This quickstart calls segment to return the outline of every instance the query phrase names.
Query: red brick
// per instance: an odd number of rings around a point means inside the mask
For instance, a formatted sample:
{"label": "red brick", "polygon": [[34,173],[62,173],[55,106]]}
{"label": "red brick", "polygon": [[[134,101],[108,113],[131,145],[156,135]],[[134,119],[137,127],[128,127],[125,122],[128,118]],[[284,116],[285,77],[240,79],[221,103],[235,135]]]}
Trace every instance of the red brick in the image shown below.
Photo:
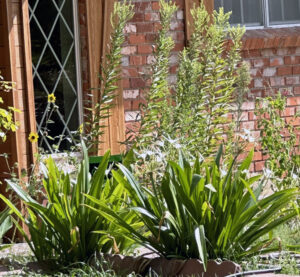
{"label": "red brick", "polygon": [[249,112],[248,114],[249,120],[256,120],[256,116],[255,116],[254,112]]}
{"label": "red brick", "polygon": [[131,34],[129,37],[129,43],[132,44],[137,44],[144,43],[145,41],[145,35],[139,34],[135,35],[137,34]]}
{"label": "red brick", "polygon": [[132,100],[130,100],[124,99],[123,103],[124,107],[124,111],[131,111],[132,109]]}
{"label": "red brick", "polygon": [[149,54],[153,53],[153,49],[152,45],[138,45],[138,53],[141,54]]}
{"label": "red brick", "polygon": [[144,104],[142,103],[146,104],[145,101],[139,100],[141,99],[135,99],[137,100],[132,100],[132,110],[140,110],[141,106],[141,104]]}
{"label": "red brick", "polygon": [[132,19],[131,18],[130,22],[143,22],[145,20],[144,15],[144,13],[140,13],[136,12]]}
{"label": "red brick", "polygon": [[144,56],[130,56],[130,65],[142,65],[146,64],[146,57]]}
{"label": "red brick", "polygon": [[160,20],[160,16],[159,13],[146,13],[145,16],[145,21],[158,21]]}
{"label": "red brick", "polygon": [[129,79],[123,79],[122,81],[122,85],[124,89],[130,88],[130,86]]}
{"label": "red brick", "polygon": [[183,31],[180,31],[176,32],[176,37],[177,41],[184,41],[185,39],[185,33]]}
{"label": "red brick", "polygon": [[295,88],[294,86],[294,94],[299,95],[300,93],[300,86],[296,86]]}
{"label": "red brick", "polygon": [[137,25],[137,32],[140,33],[146,33],[153,32],[153,27],[154,29],[153,23],[140,23],[138,24]]}
{"label": "red brick", "polygon": [[299,56],[287,56],[285,57],[284,58],[284,63],[287,65],[298,64],[299,62]]}
{"label": "red brick", "polygon": [[255,164],[255,171],[258,172],[262,171],[263,170],[265,166],[265,162],[264,161],[261,161],[253,163]]}
{"label": "red brick", "polygon": [[281,116],[285,117],[294,116],[295,114],[295,108],[293,107],[287,107],[281,114]]}
{"label": "red brick", "polygon": [[286,77],[286,84],[288,85],[292,85],[299,84],[299,76],[294,76],[292,77]]}
{"label": "red brick", "polygon": [[272,87],[277,86],[283,86],[285,85],[285,81],[284,77],[271,77],[270,80],[270,84]]}
{"label": "red brick", "polygon": [[184,25],[183,21],[177,20],[176,21],[172,21],[170,26],[170,30],[173,31],[179,31],[184,29]]}
{"label": "red brick", "polygon": [[300,105],[300,97],[288,97],[287,100],[287,106],[295,106]]}
{"label": "red brick", "polygon": [[277,68],[277,74],[281,76],[286,75],[291,75],[292,73],[292,67],[281,67]]}
{"label": "red brick", "polygon": [[122,69],[123,77],[138,77],[139,75],[139,74],[136,68],[130,68],[126,67]]}
{"label": "red brick", "polygon": [[261,161],[262,159],[262,154],[259,150],[259,152],[254,152],[253,161]]}
{"label": "red brick", "polygon": [[130,81],[130,87],[133,88],[141,88],[145,87],[145,80],[144,80],[141,78],[131,78]]}
{"label": "red brick", "polygon": [[159,2],[152,2],[152,9],[155,10],[159,10],[160,8]]}
{"label": "red brick", "polygon": [[242,122],[240,126],[243,131],[243,129],[250,130],[254,130],[255,128],[255,126],[254,121],[249,121],[245,122]]}
{"label": "red brick", "polygon": [[275,58],[271,58],[270,61],[270,66],[279,66],[284,64],[284,61],[282,57],[279,57]]}
{"label": "red brick", "polygon": [[178,65],[172,65],[174,66],[170,66],[169,72],[172,74],[176,74],[178,67]]}
{"label": "red brick", "polygon": [[183,50],[184,48],[184,43],[182,42],[178,42],[180,43],[175,43],[175,47],[173,48],[173,52],[174,51],[178,52]]}
{"label": "red brick", "polygon": [[293,74],[300,74],[300,65],[296,66],[293,66]]}
{"label": "red brick", "polygon": [[162,29],[160,28],[162,27],[160,22],[155,22],[154,25],[154,32],[156,32]]}
{"label": "red brick", "polygon": [[135,46],[127,46],[123,47],[121,52],[123,56],[124,55],[131,55],[136,53],[137,49],[137,47]]}
{"label": "red brick", "polygon": [[252,101],[247,101],[249,102],[244,102],[242,105],[242,110],[248,110],[246,111],[253,110],[254,110],[255,106],[255,103]]}
{"label": "red brick", "polygon": [[150,33],[146,34],[146,42],[149,43],[154,43],[156,40],[158,36],[159,35],[152,33],[154,34],[148,34]]}
{"label": "red brick", "polygon": [[242,57],[246,58],[255,57],[260,57],[261,55],[261,51],[256,49],[254,50],[246,50],[242,51]]}
{"label": "red brick", "polygon": [[261,52],[262,56],[269,57],[271,57],[275,55],[276,53],[276,49],[263,49]]}
{"label": "red brick", "polygon": [[253,61],[253,65],[254,67],[258,67],[269,66],[270,64],[270,59],[266,58],[263,58],[259,59],[254,59]]}
{"label": "red brick", "polygon": [[152,6],[151,3],[147,2],[136,2],[138,3],[134,3],[135,7],[135,11],[145,11],[152,10]]}

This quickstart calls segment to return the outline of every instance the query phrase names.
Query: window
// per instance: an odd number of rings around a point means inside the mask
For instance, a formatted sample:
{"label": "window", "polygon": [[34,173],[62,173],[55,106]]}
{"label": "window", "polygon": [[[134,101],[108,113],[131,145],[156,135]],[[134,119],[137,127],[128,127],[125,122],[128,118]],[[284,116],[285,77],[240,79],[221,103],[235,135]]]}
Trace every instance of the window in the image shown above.
{"label": "window", "polygon": [[242,24],[248,27],[259,26],[269,27],[278,25],[295,24],[300,24],[300,0],[214,0],[216,11],[220,7],[224,7],[225,12],[232,11],[232,15],[230,21],[233,24]]}
{"label": "window", "polygon": [[[59,151],[68,150],[75,143],[74,132],[78,130],[80,123],[79,109],[80,105],[80,70],[78,64],[79,59],[78,44],[76,0],[29,0],[30,25],[32,52],[32,59],[33,75],[37,129],[39,137],[39,146],[48,152],[52,153],[52,146],[56,145]],[[48,95],[54,93],[58,108],[49,112]]]}

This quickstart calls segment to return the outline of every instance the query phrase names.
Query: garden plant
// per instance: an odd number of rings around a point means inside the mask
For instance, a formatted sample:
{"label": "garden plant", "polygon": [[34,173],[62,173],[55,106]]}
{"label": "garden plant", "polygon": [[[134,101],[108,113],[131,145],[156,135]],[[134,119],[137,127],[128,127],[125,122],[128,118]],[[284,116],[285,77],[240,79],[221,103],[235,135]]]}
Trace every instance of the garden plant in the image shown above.
{"label": "garden plant", "polygon": [[[123,31],[126,24],[133,16],[134,7],[130,1],[116,2],[111,19],[112,26],[111,45],[99,75],[101,83],[87,110],[87,118],[76,134],[82,141],[77,149],[81,149],[83,157],[72,174],[60,169],[52,157],[38,159],[40,175],[37,179],[35,168],[29,181],[39,183],[38,197],[16,179],[6,180],[10,189],[24,203],[26,214],[10,199],[1,194],[0,197],[9,208],[11,219],[23,236],[38,261],[46,261],[58,268],[82,265],[73,271],[73,275],[93,271],[87,263],[99,253],[126,254],[135,247],[145,247],[160,256],[169,259],[198,259],[202,261],[205,269],[209,259],[242,261],[268,252],[277,251],[286,245],[274,233],[290,221],[299,219],[299,157],[294,149],[297,141],[294,128],[279,117],[284,108],[284,99],[280,97],[261,100],[256,107],[256,113],[261,131],[259,142],[265,154],[270,155],[265,167],[272,171],[276,189],[267,196],[261,195],[271,176],[249,174],[254,150],[246,151],[247,139],[240,128],[241,108],[250,80],[248,67],[242,60],[240,52],[245,28],[228,24],[230,15],[221,9],[210,15],[202,4],[191,9],[194,31],[188,44],[180,54],[176,85],[172,86],[168,81],[170,55],[174,42],[169,32],[173,14],[177,9],[173,1],[159,0],[161,27],[154,51],[155,61],[152,67],[152,77],[146,105],[141,108],[140,131],[124,143],[131,147],[118,170],[111,170],[109,150],[104,156],[98,168],[92,175],[89,171],[89,155],[97,152],[116,98],[121,70],[121,51],[125,38]],[[11,115],[12,109],[4,114],[4,121],[0,119],[0,130],[15,129]],[[55,105],[55,95],[48,95],[49,120],[51,124],[51,112]],[[280,133],[285,128],[290,139],[286,140]],[[33,133],[29,139],[33,142],[38,141],[38,135]],[[247,157],[240,161],[239,154],[243,154]],[[287,244],[287,249],[298,249]],[[271,140],[271,133],[277,135]],[[59,153],[59,146],[53,152]]]}
{"label": "garden plant", "polygon": [[[46,166],[43,170],[44,174],[43,187],[46,192],[44,202],[47,201],[44,205],[38,202],[34,199],[24,190],[13,182],[8,181],[8,185],[25,204],[28,216],[24,216],[9,199],[2,195],[0,197],[8,206],[15,215],[20,219],[22,224],[26,225],[29,229],[30,239],[19,222],[13,218],[12,219],[17,227],[24,237],[38,261],[51,260],[58,262],[62,265],[78,261],[86,261],[99,250],[104,253],[112,251],[116,253],[123,252],[130,249],[132,241],[128,240],[119,233],[119,228],[111,224],[109,220],[95,213],[90,209],[85,206],[93,204],[85,195],[91,196],[108,205],[126,221],[135,228],[139,228],[142,225],[136,221],[135,213],[122,210],[126,196],[121,185],[113,182],[107,177],[106,173],[108,166],[109,156],[109,152],[107,152],[97,170],[92,177],[90,175],[87,151],[84,145],[84,157],[75,181],[69,175],[58,169],[51,157],[48,160]],[[105,232],[110,231],[110,236],[103,234]]]}

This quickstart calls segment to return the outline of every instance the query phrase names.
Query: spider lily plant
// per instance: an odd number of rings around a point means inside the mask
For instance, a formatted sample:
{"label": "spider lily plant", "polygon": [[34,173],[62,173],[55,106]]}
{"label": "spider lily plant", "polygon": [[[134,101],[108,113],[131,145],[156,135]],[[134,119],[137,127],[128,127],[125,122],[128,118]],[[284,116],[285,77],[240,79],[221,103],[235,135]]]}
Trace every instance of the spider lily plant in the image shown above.
{"label": "spider lily plant", "polygon": [[[130,212],[123,210],[125,195],[123,186],[114,182],[106,175],[110,155],[109,151],[105,154],[101,163],[92,177],[89,173],[89,161],[87,151],[83,144],[84,159],[81,163],[76,182],[72,182],[70,176],[59,170],[51,157],[47,161],[46,168],[44,175],[43,185],[46,195],[46,200],[47,204],[43,205],[35,200],[17,184],[7,181],[10,187],[24,204],[29,216],[24,216],[11,201],[1,194],[0,197],[17,217],[20,221],[15,220],[12,216],[14,223],[22,234],[36,257],[39,261],[52,259],[57,261],[62,264],[67,264],[79,261],[85,261],[91,257],[95,252],[100,251],[104,253],[111,252],[118,252],[128,248],[132,245],[132,241],[120,236],[118,227],[114,225],[104,217],[87,208],[85,205],[94,206],[94,202],[90,201],[84,194],[88,195],[106,204],[128,224],[136,228],[142,224],[136,222],[136,217],[133,211]],[[21,225],[26,225],[29,231],[30,236],[25,232]],[[107,232],[118,234],[114,236],[106,234]]]}
{"label": "spider lily plant", "polygon": [[299,189],[289,189],[277,192],[263,199],[259,198],[262,188],[261,176],[247,177],[247,173],[253,157],[253,150],[249,153],[248,157],[233,171],[236,162],[235,158],[229,163],[227,173],[221,170],[222,147],[221,147],[214,161],[208,165],[196,160],[192,166],[182,155],[177,163],[170,161],[161,183],[152,182],[151,189],[141,186],[128,169],[122,165],[119,165],[121,172],[113,172],[114,179],[127,191],[131,199],[129,211],[134,211],[145,225],[145,233],[141,233],[128,223],[119,215],[93,196],[85,195],[94,204],[88,207],[100,215],[112,221],[123,230],[125,235],[133,239],[138,243],[147,247],[162,256],[169,258],[180,258],[185,259],[194,258],[201,259],[205,266],[208,259],[217,259],[241,258],[245,256],[273,251],[274,247],[268,247],[271,243],[271,239],[261,240],[264,236],[277,226],[288,221],[297,215],[296,209],[291,208],[290,202],[296,199],[299,194]]}

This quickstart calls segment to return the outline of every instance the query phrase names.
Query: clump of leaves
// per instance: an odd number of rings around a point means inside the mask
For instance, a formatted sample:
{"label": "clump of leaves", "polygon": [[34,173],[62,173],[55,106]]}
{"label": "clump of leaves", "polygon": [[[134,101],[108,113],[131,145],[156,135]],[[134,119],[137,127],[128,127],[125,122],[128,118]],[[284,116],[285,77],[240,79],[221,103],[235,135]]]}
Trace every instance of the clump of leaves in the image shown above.
{"label": "clump of leaves", "polygon": [[[9,107],[5,108],[0,108],[0,138],[3,143],[6,139],[6,135],[8,131],[13,131],[14,133],[17,129],[18,125],[19,124],[14,121],[14,112],[20,112],[19,110],[13,107]],[[8,92],[12,90],[13,86],[11,82],[8,82],[4,80],[4,79],[0,74],[0,92]],[[4,103],[3,99],[0,95],[0,104]]]}
{"label": "clump of leaves", "polygon": [[100,201],[92,197],[87,197],[93,202],[99,206],[98,213],[108,219],[113,220],[116,225],[126,231],[124,234],[160,255],[169,258],[194,258],[201,259],[205,265],[207,259],[230,259],[239,260],[245,257],[278,250],[280,245],[270,247],[273,238],[259,240],[276,227],[297,216],[297,211],[289,206],[289,202],[295,200],[299,195],[299,190],[295,188],[283,190],[260,200],[260,194],[262,190],[263,182],[257,187],[255,184],[262,176],[249,177],[247,174],[253,157],[253,150],[234,173],[235,158],[227,164],[222,163],[222,148],[220,148],[215,160],[207,164],[196,159],[192,166],[181,154],[178,163],[169,161],[161,182],[153,179],[151,184],[152,190],[140,184],[128,169],[120,164],[120,168],[123,174],[113,172],[114,177],[118,183],[122,185],[129,195],[131,200],[129,204],[131,211],[135,211],[145,225],[146,233],[140,233],[127,223],[117,214]]}
{"label": "clump of leaves", "polygon": [[[9,186],[20,200],[22,200],[28,213],[27,218],[23,215],[12,202],[3,195],[0,195],[0,197],[19,220],[20,222],[13,217],[12,220],[25,239],[38,261],[53,260],[59,264],[64,265],[80,261],[87,261],[95,252],[100,251],[107,253],[113,251],[117,253],[120,251],[129,249],[133,242],[121,236],[120,230],[109,221],[87,208],[85,205],[90,205],[93,203],[83,195],[92,196],[110,206],[116,213],[120,212],[123,219],[133,226],[139,228],[140,224],[135,225],[135,216],[132,212],[128,212],[123,209],[126,196],[121,185],[111,181],[107,175],[107,171],[110,154],[107,152],[97,170],[92,177],[89,172],[89,161],[86,148],[83,144],[84,157],[75,181],[73,181],[69,174],[59,170],[51,157],[47,160],[46,167],[42,168],[44,175],[43,184],[43,188],[45,192],[44,204],[39,203],[17,184],[9,180],[7,182]],[[28,227],[30,238],[19,223],[21,222]],[[102,233],[111,230],[111,237]]]}
{"label": "clump of leaves", "polygon": [[124,1],[115,3],[113,12],[111,16],[112,33],[111,38],[111,43],[109,48],[109,52],[106,56],[104,63],[101,67],[101,71],[99,75],[100,82],[100,86],[98,89],[98,94],[96,98],[92,99],[92,108],[88,108],[87,118],[82,128],[85,132],[83,138],[86,142],[88,148],[97,153],[105,128],[107,127],[106,120],[110,117],[111,111],[115,104],[113,100],[117,97],[118,83],[121,77],[121,59],[122,57],[121,52],[122,46],[125,40],[123,31],[126,23],[133,17],[134,13],[133,11],[134,6],[126,0]]}
{"label": "clump of leaves", "polygon": [[282,115],[286,109],[286,98],[282,97],[280,93],[274,98],[270,97],[257,99],[255,114],[257,117],[258,126],[260,129],[260,141],[263,154],[269,156],[265,164],[266,168],[270,170],[270,178],[273,182],[273,189],[279,189],[287,187],[300,186],[300,157],[297,153],[296,141],[298,137],[297,132],[299,132],[299,127],[294,126],[294,123],[299,115],[296,114],[288,120],[282,117]]}

